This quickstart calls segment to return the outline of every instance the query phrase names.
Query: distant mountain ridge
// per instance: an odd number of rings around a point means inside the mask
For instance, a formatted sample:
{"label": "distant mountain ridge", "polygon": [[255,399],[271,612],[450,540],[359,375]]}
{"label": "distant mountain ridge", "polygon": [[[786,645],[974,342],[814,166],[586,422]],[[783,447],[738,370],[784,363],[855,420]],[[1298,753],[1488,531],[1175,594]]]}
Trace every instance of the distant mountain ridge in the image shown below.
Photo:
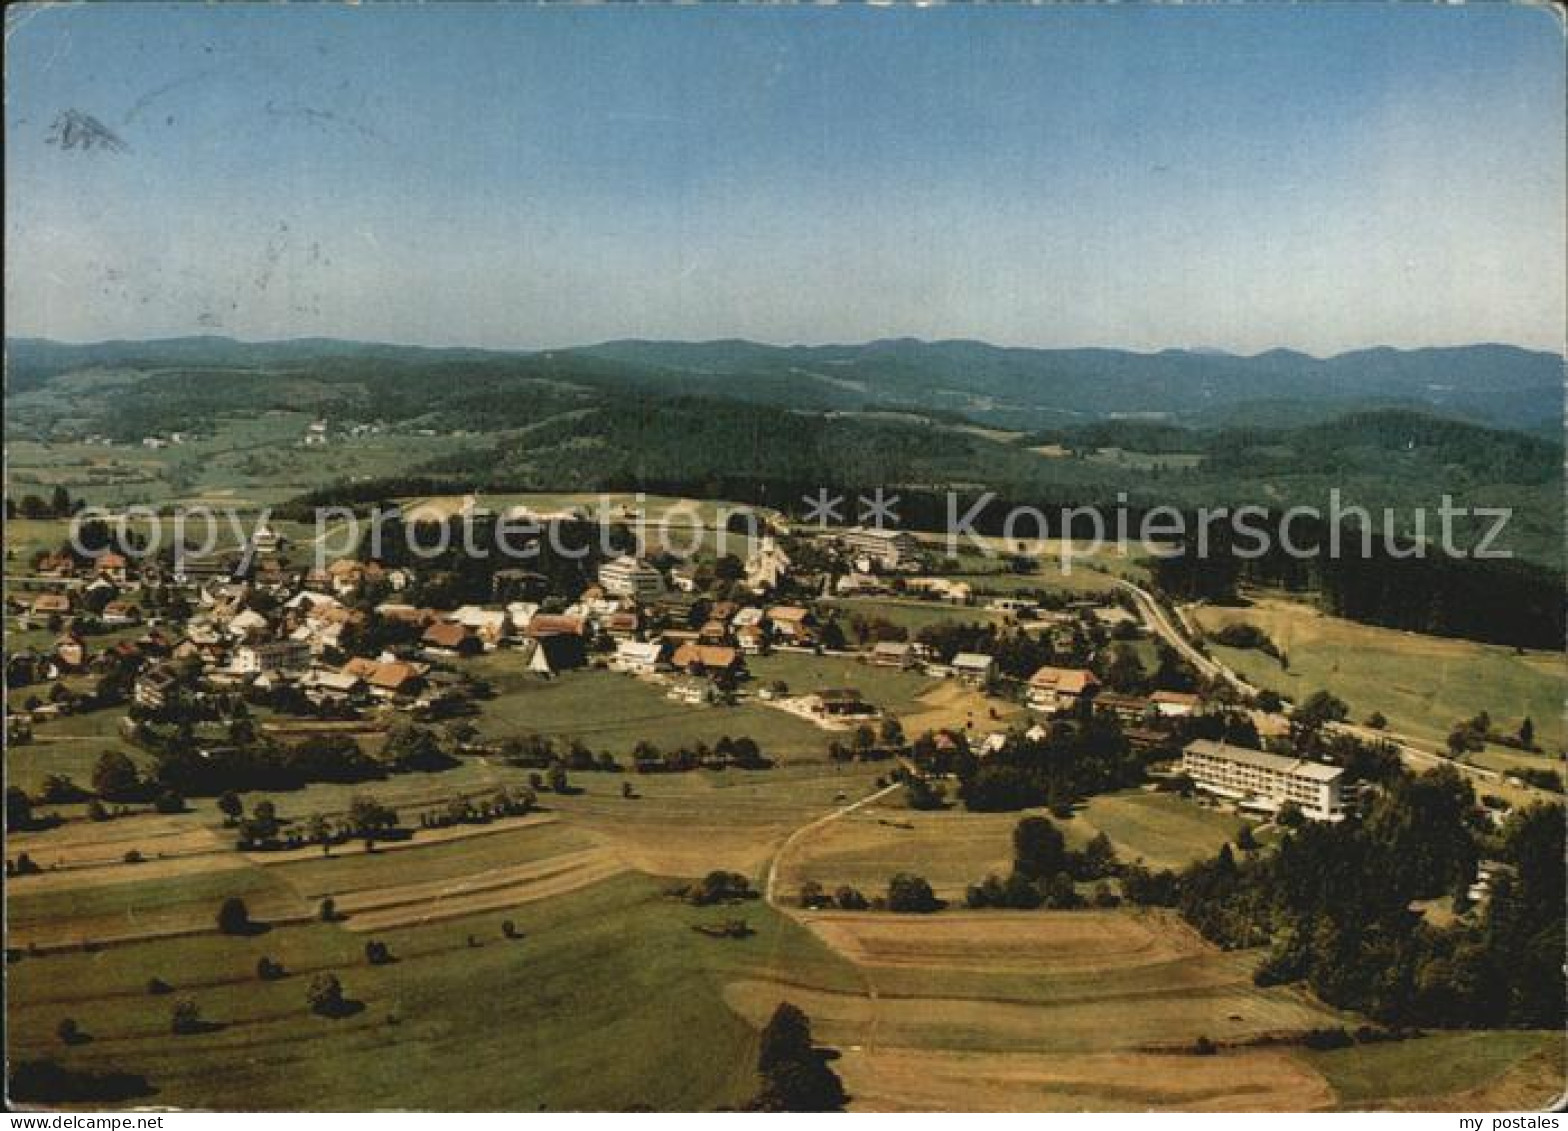
{"label": "distant mountain ridge", "polygon": [[322,338],[250,343],[216,335],[135,342],[62,343],[38,338],[6,339],[7,394],[26,392],[72,370],[97,367],[297,368],[313,361],[351,360],[414,363],[584,357],[621,369],[617,378],[630,388],[674,395],[716,395],[790,407],[845,410],[916,406],[955,413],[989,425],[1028,430],[1096,419],[1141,416],[1199,425],[1257,422],[1275,405],[1285,423],[1309,423],[1351,410],[1384,407],[1416,408],[1508,428],[1555,432],[1563,417],[1564,362],[1560,355],[1497,344],[1409,349],[1374,347],[1321,358],[1285,348],[1246,357],[1205,348],[1142,353],[1111,348],[1046,349],[998,346],[974,340],[883,339],[861,344],[777,346],[737,338],[695,342],[627,339],[549,351],[412,346]]}

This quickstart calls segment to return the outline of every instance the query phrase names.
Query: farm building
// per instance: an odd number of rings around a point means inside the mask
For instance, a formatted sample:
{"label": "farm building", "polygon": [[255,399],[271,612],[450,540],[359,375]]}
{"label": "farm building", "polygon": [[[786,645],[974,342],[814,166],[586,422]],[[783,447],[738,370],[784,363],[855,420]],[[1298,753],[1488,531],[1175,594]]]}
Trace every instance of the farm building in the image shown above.
{"label": "farm building", "polygon": [[1094,673],[1085,669],[1073,669],[1044,666],[1035,672],[1028,682],[1027,696],[1029,705],[1037,709],[1053,711],[1069,708],[1094,695],[1100,684]]}
{"label": "farm building", "polygon": [[844,689],[822,689],[807,696],[806,705],[810,712],[820,717],[850,717],[875,715],[877,712],[875,707],[865,701],[857,689],[842,688]]}

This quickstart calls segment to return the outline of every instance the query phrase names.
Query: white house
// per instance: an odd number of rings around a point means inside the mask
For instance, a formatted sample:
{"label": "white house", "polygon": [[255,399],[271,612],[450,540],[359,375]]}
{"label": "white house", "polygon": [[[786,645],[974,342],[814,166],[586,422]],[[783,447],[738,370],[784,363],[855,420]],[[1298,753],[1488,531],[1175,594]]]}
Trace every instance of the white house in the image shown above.
{"label": "white house", "polygon": [[312,655],[308,642],[291,639],[284,639],[262,643],[243,644],[235,649],[231,662],[231,670],[241,674],[281,673],[285,674],[303,672],[310,667]]}
{"label": "white house", "polygon": [[950,666],[955,676],[964,682],[979,685],[987,684],[992,679],[995,669],[995,659],[986,654],[960,652],[953,657]]}
{"label": "white house", "polygon": [[617,645],[611,665],[619,670],[635,674],[651,674],[663,666],[664,654],[664,645],[658,642],[624,641]]}

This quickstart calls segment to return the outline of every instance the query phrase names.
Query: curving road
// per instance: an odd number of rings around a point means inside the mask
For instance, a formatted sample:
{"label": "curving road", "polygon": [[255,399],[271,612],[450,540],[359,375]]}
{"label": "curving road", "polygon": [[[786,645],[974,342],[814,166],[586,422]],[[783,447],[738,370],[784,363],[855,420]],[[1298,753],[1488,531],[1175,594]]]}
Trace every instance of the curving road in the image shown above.
{"label": "curving road", "polygon": [[777,897],[777,887],[780,864],[786,853],[800,840],[826,825],[886,796],[902,787],[902,782],[895,782],[887,786],[828,813],[794,830],[784,841],[775,853],[770,863],[763,892],[764,898],[769,906],[788,912],[792,910],[781,905]]}
{"label": "curving road", "polygon": [[[1227,666],[1198,650],[1187,637],[1183,626],[1179,625],[1151,593],[1123,578],[1117,582],[1131,595],[1146,625],[1156,632],[1199,672],[1209,678],[1223,681],[1245,695],[1254,696],[1261,691]],[[1378,730],[1347,722],[1326,724],[1326,730],[1368,742],[1381,742],[1390,745],[1406,760],[1427,767],[1449,765],[1479,782],[1492,783],[1501,782],[1503,774],[1496,771],[1456,761],[1417,746],[1409,736],[1386,730]]]}

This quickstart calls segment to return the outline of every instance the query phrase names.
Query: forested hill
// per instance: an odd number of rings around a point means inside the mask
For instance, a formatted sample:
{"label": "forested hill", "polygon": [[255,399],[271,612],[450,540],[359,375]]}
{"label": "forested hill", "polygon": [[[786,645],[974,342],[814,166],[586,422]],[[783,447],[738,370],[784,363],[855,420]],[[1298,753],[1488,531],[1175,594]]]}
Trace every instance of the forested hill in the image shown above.
{"label": "forested hill", "polygon": [[78,345],[23,338],[6,340],[8,394],[43,388],[54,378],[87,368],[146,370],[177,368],[299,370],[316,364],[375,363],[400,367],[457,362],[507,364],[544,361],[590,370],[615,383],[661,394],[716,395],[799,408],[849,409],[909,407],[957,413],[987,424],[1032,431],[1102,418],[1142,417],[1205,425],[1252,422],[1302,423],[1333,418],[1356,408],[1406,406],[1509,428],[1556,430],[1562,418],[1563,358],[1500,344],[1403,350],[1379,347],[1321,359],[1283,349],[1247,357],[1209,351],[1170,350],[1149,354],[1110,349],[1040,349],[1000,347],[973,341],[886,340],[856,345],[774,346],[739,340],[692,343],[630,340],[545,352],[441,349],[322,339],[250,343],[219,337],[195,337],[146,342],[107,342]]}
{"label": "forested hill", "polygon": [[700,343],[621,341],[589,347],[579,352],[656,369],[694,392],[704,385],[742,396],[784,399],[824,407],[860,404],[914,404],[957,411],[987,423],[1032,429],[1099,416],[1165,417],[1195,423],[1225,423],[1255,416],[1263,404],[1296,422],[1338,416],[1351,407],[1406,405],[1513,428],[1558,427],[1562,416],[1563,358],[1552,354],[1493,344],[1411,350],[1376,348],[1321,359],[1282,349],[1247,357],[1209,351],[1170,350],[1149,354],[1112,349],[1039,349],[999,347],[980,342],[897,339],[860,345],[775,347],[735,340]]}

